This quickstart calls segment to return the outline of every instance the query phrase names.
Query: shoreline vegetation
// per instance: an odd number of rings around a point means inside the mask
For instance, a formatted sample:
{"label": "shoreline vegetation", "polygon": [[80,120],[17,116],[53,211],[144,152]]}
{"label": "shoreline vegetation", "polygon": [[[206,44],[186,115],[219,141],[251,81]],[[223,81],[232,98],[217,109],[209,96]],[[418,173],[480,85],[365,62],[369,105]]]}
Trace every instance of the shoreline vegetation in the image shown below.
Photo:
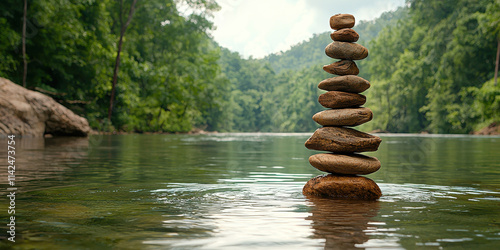
{"label": "shoreline vegetation", "polygon": [[[295,133],[293,132],[227,132],[211,131],[207,131],[199,129],[195,129],[188,132],[144,132],[140,133],[136,132],[116,131],[100,131],[92,130],[88,135],[119,135],[142,134],[157,134],[161,135],[166,134],[175,134],[198,135],[210,135],[214,134],[237,133],[255,133],[260,134],[291,133]],[[388,134],[395,135],[393,134],[404,135],[444,135],[448,136],[455,135],[468,135],[489,136],[487,135],[496,136],[500,136],[500,124],[495,123],[478,131],[472,132],[468,134],[433,134],[425,131],[418,133],[393,133],[386,131],[379,130],[375,130],[367,132],[369,134]],[[54,137],[51,135],[46,133],[45,137]],[[296,132],[297,133],[312,133],[313,131],[307,132]]]}
{"label": "shoreline vegetation", "polygon": [[[329,32],[318,34],[286,51],[269,55],[262,59],[246,58],[218,45],[209,34],[215,28],[209,16],[220,8],[214,0],[198,0],[185,2],[195,11],[189,14],[180,12],[176,1],[170,0],[137,1],[132,0],[67,2],[63,1],[28,1],[26,6],[16,0],[4,0],[0,4],[0,76],[49,96],[75,113],[87,119],[92,130],[112,133],[202,133],[235,132],[312,132],[319,126],[310,117],[324,109],[316,100],[322,91],[317,89],[318,83],[331,76],[321,70],[323,65],[332,63],[323,50],[331,41]],[[359,23],[353,28],[362,38],[357,42],[370,50],[369,56],[358,65],[361,70],[360,76],[370,81],[371,87],[366,93],[368,102],[364,105],[372,109],[374,118],[370,123],[361,125],[360,130],[370,132],[450,134],[498,134],[500,130],[500,89],[495,76],[496,54],[500,47],[500,2],[493,0],[453,1],[410,0],[403,8],[382,14],[377,20]],[[114,92],[112,85],[116,62],[120,62]],[[108,120],[110,104],[113,112]]]}

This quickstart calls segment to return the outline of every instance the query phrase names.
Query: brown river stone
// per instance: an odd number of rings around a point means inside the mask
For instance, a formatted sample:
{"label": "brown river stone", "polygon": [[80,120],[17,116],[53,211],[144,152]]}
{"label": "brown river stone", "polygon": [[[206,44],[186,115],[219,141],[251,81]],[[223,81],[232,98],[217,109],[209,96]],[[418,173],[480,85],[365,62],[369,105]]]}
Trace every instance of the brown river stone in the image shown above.
{"label": "brown river stone", "polygon": [[332,32],[330,36],[332,40],[337,41],[350,42],[354,42],[358,41],[359,37],[359,35],[355,30],[348,28],[344,28],[346,29],[342,29]]}
{"label": "brown river stone", "polygon": [[350,28],[354,27],[355,23],[355,19],[353,15],[349,14],[337,14],[335,15],[330,17],[330,27],[335,30],[337,30],[345,28]]}
{"label": "brown river stone", "polygon": [[382,193],[377,184],[372,180],[368,178],[360,176],[350,176],[328,174],[324,175],[318,176],[309,180],[303,188],[303,194],[306,196],[315,196],[329,198],[359,200],[376,200],[381,197]]}
{"label": "brown river stone", "polygon": [[343,60],[327,65],[323,65],[323,70],[329,73],[339,75],[358,75],[359,73],[359,69],[354,61],[350,60]]}
{"label": "brown river stone", "polygon": [[349,153],[371,151],[376,151],[381,143],[381,138],[362,132],[350,128],[340,127],[323,127],[316,130],[314,133],[305,143],[306,148],[313,150],[328,151],[336,153]]}
{"label": "brown river stone", "polygon": [[367,122],[371,120],[373,116],[372,111],[368,108],[362,107],[360,108],[351,108],[337,109],[325,110],[317,113],[311,118],[316,122],[321,125],[326,126],[357,126]]}
{"label": "brown river stone", "polygon": [[334,41],[328,45],[325,49],[326,55],[332,58],[337,59],[360,60],[365,59],[368,55],[368,49],[361,45],[356,43]]}
{"label": "brown river stone", "polygon": [[319,96],[318,101],[323,107],[335,109],[342,108],[357,107],[366,103],[366,96],[360,94],[352,93],[337,91],[329,91]]}
{"label": "brown river stone", "polygon": [[326,79],[322,81],[318,84],[318,88],[329,91],[340,91],[354,93],[360,93],[366,90],[370,87],[370,82],[358,76],[352,75],[345,75],[343,76],[339,76]]}
{"label": "brown river stone", "polygon": [[323,153],[310,156],[309,159],[310,164],[320,171],[331,173],[342,174],[355,174],[364,175],[373,173],[379,170],[381,166],[380,162],[377,158],[359,154],[351,154],[347,155],[327,153]]}

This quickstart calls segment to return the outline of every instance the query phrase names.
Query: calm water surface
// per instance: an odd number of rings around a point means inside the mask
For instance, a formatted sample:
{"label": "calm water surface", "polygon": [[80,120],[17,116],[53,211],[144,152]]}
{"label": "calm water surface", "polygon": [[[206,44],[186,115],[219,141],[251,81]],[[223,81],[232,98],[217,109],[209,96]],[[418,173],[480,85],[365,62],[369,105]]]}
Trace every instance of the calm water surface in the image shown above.
{"label": "calm water surface", "polygon": [[378,202],[346,201],[305,198],[300,191],[307,180],[322,173],[310,166],[306,159],[315,152],[306,149],[303,144],[309,134],[224,134],[202,135],[133,135],[93,136],[85,138],[18,139],[16,145],[16,244],[6,241],[8,218],[6,140],[0,138],[0,181],[1,185],[0,216],[4,225],[0,231],[0,249],[7,249],[363,249],[500,249],[500,137],[381,135],[383,141],[378,152],[366,153],[381,159],[382,167],[379,172],[367,176],[378,183],[384,195]]}

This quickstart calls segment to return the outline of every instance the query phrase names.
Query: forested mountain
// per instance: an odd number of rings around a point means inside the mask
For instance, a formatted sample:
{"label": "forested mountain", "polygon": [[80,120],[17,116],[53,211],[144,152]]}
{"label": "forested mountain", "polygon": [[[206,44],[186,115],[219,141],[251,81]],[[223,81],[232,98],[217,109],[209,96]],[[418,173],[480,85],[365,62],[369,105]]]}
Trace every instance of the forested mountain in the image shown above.
{"label": "forested mountain", "polygon": [[500,40],[500,3],[494,0],[428,1],[411,1],[409,16],[393,26],[386,27],[369,46],[371,54],[364,67],[373,86],[368,95],[368,106],[373,108],[375,119],[369,126],[395,132],[417,132],[425,130],[435,133],[466,133],[495,121],[500,121],[500,86],[493,86],[493,79],[498,40]]}
{"label": "forested mountain", "polygon": [[[493,82],[497,45],[500,38],[500,3],[494,0],[450,1],[412,0],[409,5],[394,12],[386,13],[374,21],[361,23],[353,28],[360,34],[360,42],[370,50],[369,57],[358,63],[362,77],[369,80],[373,86],[363,94],[367,94],[367,106],[373,110],[375,120],[360,127],[367,131],[378,129],[395,132],[469,133],[493,122],[500,122],[500,87]],[[315,89],[318,82],[332,76],[322,72],[322,65],[333,62],[324,53],[324,48],[330,41],[328,33],[316,35],[307,42],[300,43],[284,53],[270,55],[262,60],[241,60],[235,53],[231,54],[233,62],[240,60],[241,67],[235,72],[233,68],[222,66],[222,70],[228,75],[234,89],[231,99],[234,106],[255,107],[238,115],[230,130],[244,127],[243,131],[310,131],[319,126],[310,120],[313,114],[324,109],[316,103],[317,97],[321,92]],[[238,119],[257,119],[261,125],[253,127],[239,125]],[[259,77],[266,70],[265,79]],[[223,53],[222,62],[228,57]]]}
{"label": "forested mountain", "polygon": [[[305,132],[320,127],[311,118],[314,113],[324,110],[317,102],[318,95],[322,93],[316,86],[320,81],[333,76],[323,71],[321,67],[334,61],[324,54],[324,48],[331,41],[328,33],[318,34],[284,52],[270,55],[262,59],[243,59],[239,54],[218,46],[208,34],[211,29],[210,14],[219,8],[215,1],[199,0],[162,0],[140,1],[131,9],[135,0],[71,1],[65,0],[27,1],[26,58],[22,52],[23,3],[19,1],[7,0],[0,2],[0,75],[22,85],[25,58],[28,66],[26,87],[47,93],[76,112],[86,117],[94,129],[118,130],[137,132],[185,132],[196,128],[221,131],[242,131]],[[354,28],[360,35],[359,43],[370,49],[368,58],[358,63],[362,77],[370,81],[373,87],[366,91],[367,105],[374,111],[374,120],[360,127],[366,131],[380,129],[395,132],[467,133],[494,122],[500,122],[500,88],[493,80],[497,47],[500,36],[500,3],[495,0],[410,0],[405,7],[384,14],[374,21],[358,23]],[[121,33],[123,41],[111,121],[106,118],[111,97],[113,72],[116,64]],[[180,3],[195,11],[189,14],[179,12]]]}
{"label": "forested mountain", "polygon": [[[300,70],[300,69],[320,64],[327,64],[331,63],[331,59],[325,55],[324,49],[328,44],[332,42],[330,35],[331,32],[325,32],[320,34],[314,34],[313,37],[308,40],[293,46],[288,50],[283,52],[270,54],[260,61],[264,63],[268,62],[276,73],[279,73],[284,70],[291,69]],[[383,13],[380,17],[372,21],[361,21],[356,24],[354,28],[361,35],[357,43],[367,46],[370,41],[373,40],[384,27],[394,25],[408,13],[408,9],[401,7],[395,11]],[[325,28],[329,25],[328,20],[325,20]]]}

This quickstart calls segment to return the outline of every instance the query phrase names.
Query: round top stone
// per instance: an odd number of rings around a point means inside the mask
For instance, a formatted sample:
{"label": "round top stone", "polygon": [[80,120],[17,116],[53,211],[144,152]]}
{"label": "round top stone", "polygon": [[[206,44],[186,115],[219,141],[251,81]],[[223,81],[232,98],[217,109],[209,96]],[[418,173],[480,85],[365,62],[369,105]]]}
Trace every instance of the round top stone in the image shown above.
{"label": "round top stone", "polygon": [[351,28],[353,27],[355,23],[355,19],[353,15],[349,14],[336,14],[330,18],[330,27],[335,30],[337,30],[345,28]]}

